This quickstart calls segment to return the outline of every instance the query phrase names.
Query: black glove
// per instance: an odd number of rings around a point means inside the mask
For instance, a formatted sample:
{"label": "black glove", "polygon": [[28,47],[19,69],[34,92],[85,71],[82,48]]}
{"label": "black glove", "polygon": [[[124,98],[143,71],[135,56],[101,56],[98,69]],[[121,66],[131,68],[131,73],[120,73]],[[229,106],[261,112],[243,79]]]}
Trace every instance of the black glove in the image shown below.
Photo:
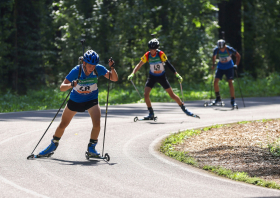
{"label": "black glove", "polygon": [[113,60],[112,57],[111,57],[108,62],[112,62],[113,61],[113,64],[109,67],[114,68],[115,66],[115,64]]}

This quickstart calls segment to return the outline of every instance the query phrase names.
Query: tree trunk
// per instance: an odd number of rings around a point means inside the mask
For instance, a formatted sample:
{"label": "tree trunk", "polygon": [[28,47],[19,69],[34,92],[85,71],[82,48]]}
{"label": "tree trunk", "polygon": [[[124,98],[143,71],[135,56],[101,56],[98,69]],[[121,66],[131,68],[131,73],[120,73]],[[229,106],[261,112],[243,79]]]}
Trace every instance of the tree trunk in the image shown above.
{"label": "tree trunk", "polygon": [[[227,45],[231,46],[232,47],[236,50],[242,55],[242,50],[241,29],[241,0],[230,0],[228,1],[222,1],[222,2],[218,4],[219,10],[219,26],[221,27],[219,30],[219,39],[226,39],[225,40]],[[240,61],[240,64],[238,68],[239,71],[243,71],[243,66]],[[222,31],[226,32],[225,33],[224,35],[225,37],[223,38]],[[234,63],[235,61],[235,57],[233,57]]]}
{"label": "tree trunk", "polygon": [[14,10],[13,14],[14,20],[13,20],[15,32],[14,41],[14,53],[13,51],[14,57],[13,68],[15,68],[11,71],[13,71],[13,76],[12,74],[13,82],[13,90],[15,90],[15,92],[18,92],[18,44],[17,40],[18,38],[17,25],[18,7],[18,0],[15,0],[14,5]]}

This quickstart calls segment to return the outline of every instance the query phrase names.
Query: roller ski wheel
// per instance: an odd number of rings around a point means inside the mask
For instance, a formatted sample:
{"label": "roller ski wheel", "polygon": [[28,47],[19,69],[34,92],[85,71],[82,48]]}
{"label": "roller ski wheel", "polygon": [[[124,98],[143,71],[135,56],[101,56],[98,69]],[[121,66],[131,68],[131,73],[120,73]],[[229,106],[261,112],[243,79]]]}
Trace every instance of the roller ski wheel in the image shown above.
{"label": "roller ski wheel", "polygon": [[103,157],[100,155],[92,155],[87,151],[86,150],[85,155],[86,159],[89,160],[93,158],[94,159],[102,159],[108,162],[110,161],[110,157],[108,153],[105,153],[104,157]]}
{"label": "roller ski wheel", "polygon": [[36,155],[32,154],[27,157],[28,161],[29,159],[42,158],[49,158],[50,157],[55,153],[53,152],[50,153],[45,155],[38,155],[40,154]]}
{"label": "roller ski wheel", "polygon": [[155,117],[151,118],[153,117],[140,119],[137,117],[134,118],[134,122],[141,121],[154,120],[156,123],[158,118],[157,117],[156,115]]}
{"label": "roller ski wheel", "polygon": [[213,102],[210,102],[212,103],[206,102],[204,103],[204,107],[213,106],[220,106],[224,107],[225,105],[223,101],[217,103]]}

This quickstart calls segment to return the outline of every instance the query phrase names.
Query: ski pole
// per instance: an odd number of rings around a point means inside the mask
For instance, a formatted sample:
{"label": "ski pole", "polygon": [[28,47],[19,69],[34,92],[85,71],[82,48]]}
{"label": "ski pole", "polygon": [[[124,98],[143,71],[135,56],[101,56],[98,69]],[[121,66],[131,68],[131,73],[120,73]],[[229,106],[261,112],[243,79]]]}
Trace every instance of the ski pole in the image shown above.
{"label": "ski pole", "polygon": [[[50,127],[58,114],[60,111],[62,107],[65,103],[65,102],[69,96],[73,88],[72,88],[67,95],[60,107],[53,119],[49,125],[39,141],[32,152],[31,155],[30,154],[27,158],[28,160],[30,156],[32,156],[37,147],[43,138]],[[83,55],[84,53],[84,45],[85,39],[82,39],[81,41],[83,49]],[[81,66],[80,64],[78,79],[80,78],[81,72]]]}
{"label": "ski pole", "polygon": [[181,82],[180,84],[181,91],[182,97],[182,102],[184,103],[183,93],[182,84]]}
{"label": "ski pole", "polygon": [[[106,130],[107,118],[108,104],[109,92],[110,78],[110,71],[109,73],[109,79],[108,84],[107,99],[106,110],[105,115],[105,119],[104,132],[103,145],[102,152],[102,156],[103,158],[104,150],[105,140]],[[110,62],[113,61],[112,56],[110,59]],[[114,62],[113,65],[114,67]]]}
{"label": "ski pole", "polygon": [[48,127],[39,141],[34,149],[31,154],[31,156],[41,141],[48,130],[53,122],[60,111],[65,102],[69,95],[70,95],[71,91],[70,91],[65,99],[59,109],[51,122]]}
{"label": "ski pole", "polygon": [[132,80],[131,81],[131,82],[135,88],[139,95],[140,99],[142,99],[142,98],[138,90]]}
{"label": "ski pole", "polygon": [[210,86],[211,84],[211,89],[210,102],[211,104],[212,96],[212,86],[214,86],[213,83],[214,74],[214,70],[213,68],[211,80]]}
{"label": "ski pole", "polygon": [[237,78],[237,83],[238,81],[239,88],[243,102],[244,108],[245,106],[245,105],[242,93],[240,85],[238,78],[238,75],[236,70],[234,68]]}

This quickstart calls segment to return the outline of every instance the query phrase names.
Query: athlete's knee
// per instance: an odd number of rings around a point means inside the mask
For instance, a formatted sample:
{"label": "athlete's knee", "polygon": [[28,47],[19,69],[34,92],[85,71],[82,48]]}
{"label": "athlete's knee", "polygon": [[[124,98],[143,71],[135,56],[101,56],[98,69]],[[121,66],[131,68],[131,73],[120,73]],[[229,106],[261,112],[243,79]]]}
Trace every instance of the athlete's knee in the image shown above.
{"label": "athlete's knee", "polygon": [[100,126],[100,122],[99,124],[95,123],[93,125],[93,129],[100,129],[101,127]]}
{"label": "athlete's knee", "polygon": [[149,98],[149,95],[151,95],[147,92],[144,93],[144,98]]}

